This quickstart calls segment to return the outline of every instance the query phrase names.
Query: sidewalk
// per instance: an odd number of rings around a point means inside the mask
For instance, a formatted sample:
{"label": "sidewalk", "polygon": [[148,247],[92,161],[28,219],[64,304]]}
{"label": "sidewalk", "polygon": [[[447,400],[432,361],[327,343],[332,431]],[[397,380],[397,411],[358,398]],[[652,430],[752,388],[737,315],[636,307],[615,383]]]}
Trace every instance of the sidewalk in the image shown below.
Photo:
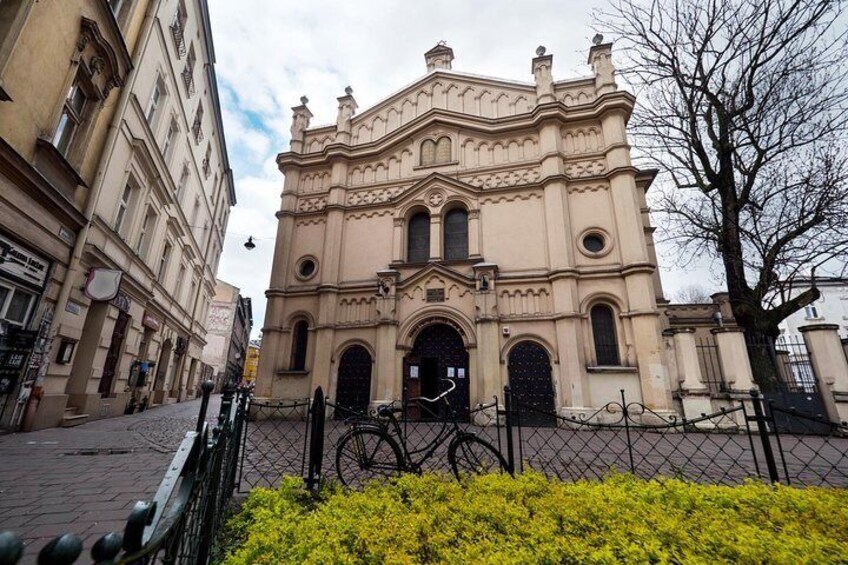
{"label": "sidewalk", "polygon": [[[149,409],[143,413],[92,422],[73,428],[53,428],[30,433],[0,436],[0,531],[11,530],[21,537],[27,546],[23,563],[34,563],[39,550],[58,534],[74,533],[83,538],[86,552],[100,536],[113,531],[122,532],[131,509],[137,500],[152,498],[172,456],[186,432],[194,429],[200,406],[200,399]],[[214,421],[217,417],[221,397],[215,396],[210,399],[207,420]]]}

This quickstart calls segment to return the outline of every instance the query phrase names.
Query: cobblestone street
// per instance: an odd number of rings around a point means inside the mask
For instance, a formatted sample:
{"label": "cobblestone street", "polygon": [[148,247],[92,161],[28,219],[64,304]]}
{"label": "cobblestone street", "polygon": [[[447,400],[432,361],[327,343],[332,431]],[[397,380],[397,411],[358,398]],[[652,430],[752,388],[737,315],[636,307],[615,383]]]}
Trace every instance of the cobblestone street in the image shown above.
{"label": "cobblestone street", "polygon": [[[186,432],[194,429],[201,400],[192,401],[158,407],[133,415],[96,421],[72,428],[55,428],[29,433],[0,436],[0,531],[11,530],[21,536],[27,546],[23,563],[34,563],[39,549],[57,535],[70,532],[81,536],[87,552],[97,538],[111,531],[122,532],[130,510],[137,500],[149,499],[154,495],[168,463]],[[213,421],[218,415],[220,396],[210,398],[208,420]]]}

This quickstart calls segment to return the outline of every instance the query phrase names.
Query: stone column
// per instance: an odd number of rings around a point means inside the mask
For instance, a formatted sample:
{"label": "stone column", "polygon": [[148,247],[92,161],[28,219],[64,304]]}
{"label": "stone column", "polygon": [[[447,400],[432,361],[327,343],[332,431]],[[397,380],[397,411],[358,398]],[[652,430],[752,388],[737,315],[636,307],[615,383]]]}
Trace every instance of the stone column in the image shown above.
{"label": "stone column", "polygon": [[737,327],[721,327],[710,330],[715,337],[719,353],[720,363],[726,384],[734,392],[746,394],[755,386],[743,330]]}
{"label": "stone column", "polygon": [[541,104],[555,101],[553,85],[552,70],[552,55],[545,55],[546,50],[542,45],[536,50],[537,56],[532,61],[531,71],[534,76],[536,88],[537,99],[537,103]]}
{"label": "stone column", "polygon": [[395,369],[395,364],[397,344],[397,299],[395,285],[400,275],[398,271],[391,269],[376,272],[381,285],[380,296],[377,300],[377,308],[378,322],[376,346],[376,359],[374,365],[375,373],[374,377],[375,381],[374,393],[371,400],[371,408],[389,403],[400,396],[400,391],[395,385],[401,381]]}
{"label": "stone column", "polygon": [[468,210],[468,247],[469,257],[474,258],[478,258],[482,257],[480,230],[480,209]]}
{"label": "stone column", "polygon": [[440,260],[442,255],[441,250],[441,217],[437,214],[431,214],[430,219],[430,260],[433,261]]}
{"label": "stone column", "polygon": [[392,262],[401,262],[404,260],[403,235],[404,222],[403,218],[394,218],[393,225],[392,254]]}
{"label": "stone column", "polygon": [[814,324],[800,327],[799,331],[803,334],[817,382],[824,402],[828,417],[833,421],[838,422],[848,421],[848,363],[838,334],[839,326],[835,324]]}

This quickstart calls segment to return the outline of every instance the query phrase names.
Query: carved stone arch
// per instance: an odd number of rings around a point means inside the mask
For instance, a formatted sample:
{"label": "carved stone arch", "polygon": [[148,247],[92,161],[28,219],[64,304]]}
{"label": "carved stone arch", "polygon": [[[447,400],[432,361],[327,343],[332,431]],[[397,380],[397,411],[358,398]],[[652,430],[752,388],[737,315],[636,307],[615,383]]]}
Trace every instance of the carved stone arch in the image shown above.
{"label": "carved stone arch", "polygon": [[430,94],[424,90],[420,90],[416,95],[415,103],[416,109],[416,115],[419,116],[429,110],[431,105],[430,100]]}
{"label": "carved stone arch", "polygon": [[579,311],[583,317],[587,317],[591,307],[599,303],[604,303],[612,307],[615,314],[620,316],[626,309],[621,298],[609,292],[602,291],[592,293],[581,300]]}
{"label": "carved stone arch", "polygon": [[546,350],[550,359],[553,364],[559,364],[558,354],[556,348],[547,340],[538,334],[532,333],[521,333],[512,336],[506,340],[501,348],[500,355],[500,360],[501,364],[507,364],[509,353],[517,344],[523,341],[530,341],[536,343]]}
{"label": "carved stone arch", "polygon": [[476,335],[473,322],[461,312],[453,308],[442,305],[426,307],[416,312],[401,323],[398,332],[398,347],[402,349],[412,349],[417,336],[425,327],[435,324],[445,324],[455,329],[461,335],[465,349],[476,348]]}
{"label": "carved stone arch", "polygon": [[510,115],[510,96],[506,93],[502,93],[496,97],[494,101],[495,117],[505,117]]}
{"label": "carved stone arch", "polygon": [[345,352],[348,349],[354,346],[360,346],[366,349],[371,357],[373,364],[376,359],[376,350],[373,345],[366,340],[361,338],[349,338],[341,343],[336,349],[331,361],[337,362]]}
{"label": "carved stone arch", "polygon": [[386,122],[383,117],[378,115],[373,119],[372,124],[372,141],[380,138],[387,133]]}
{"label": "carved stone arch", "polygon": [[401,119],[400,118],[400,113],[394,106],[388,109],[386,116],[386,131],[388,132],[392,131],[396,129],[400,126]]}
{"label": "carved stone arch", "polygon": [[299,310],[290,314],[287,319],[286,327],[290,329],[293,328],[294,324],[301,320],[306,320],[310,329],[312,329],[315,325],[315,320],[313,316],[310,312],[303,310]]}
{"label": "carved stone arch", "polygon": [[440,208],[439,213],[441,220],[444,221],[444,218],[447,213],[454,209],[461,208],[469,213],[475,210],[479,210],[479,206],[476,200],[465,195],[457,194],[449,194]]}

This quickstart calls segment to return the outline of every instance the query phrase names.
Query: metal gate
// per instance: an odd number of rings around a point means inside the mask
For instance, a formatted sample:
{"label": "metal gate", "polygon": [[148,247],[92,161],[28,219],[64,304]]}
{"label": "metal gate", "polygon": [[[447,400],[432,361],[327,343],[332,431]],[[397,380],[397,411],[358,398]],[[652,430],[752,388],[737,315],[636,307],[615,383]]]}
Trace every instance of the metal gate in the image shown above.
{"label": "metal gate", "polygon": [[[348,410],[363,414],[367,413],[370,400],[372,359],[366,348],[360,345],[353,345],[344,351],[339,364],[335,404]],[[344,419],[347,415],[344,410],[337,410],[335,414],[337,419]]]}
{"label": "metal gate", "polygon": [[509,381],[516,407],[523,426],[556,426],[556,417],[555,400],[551,370],[550,359],[544,348],[532,341],[522,341],[514,346],[510,352],[508,365]]}

